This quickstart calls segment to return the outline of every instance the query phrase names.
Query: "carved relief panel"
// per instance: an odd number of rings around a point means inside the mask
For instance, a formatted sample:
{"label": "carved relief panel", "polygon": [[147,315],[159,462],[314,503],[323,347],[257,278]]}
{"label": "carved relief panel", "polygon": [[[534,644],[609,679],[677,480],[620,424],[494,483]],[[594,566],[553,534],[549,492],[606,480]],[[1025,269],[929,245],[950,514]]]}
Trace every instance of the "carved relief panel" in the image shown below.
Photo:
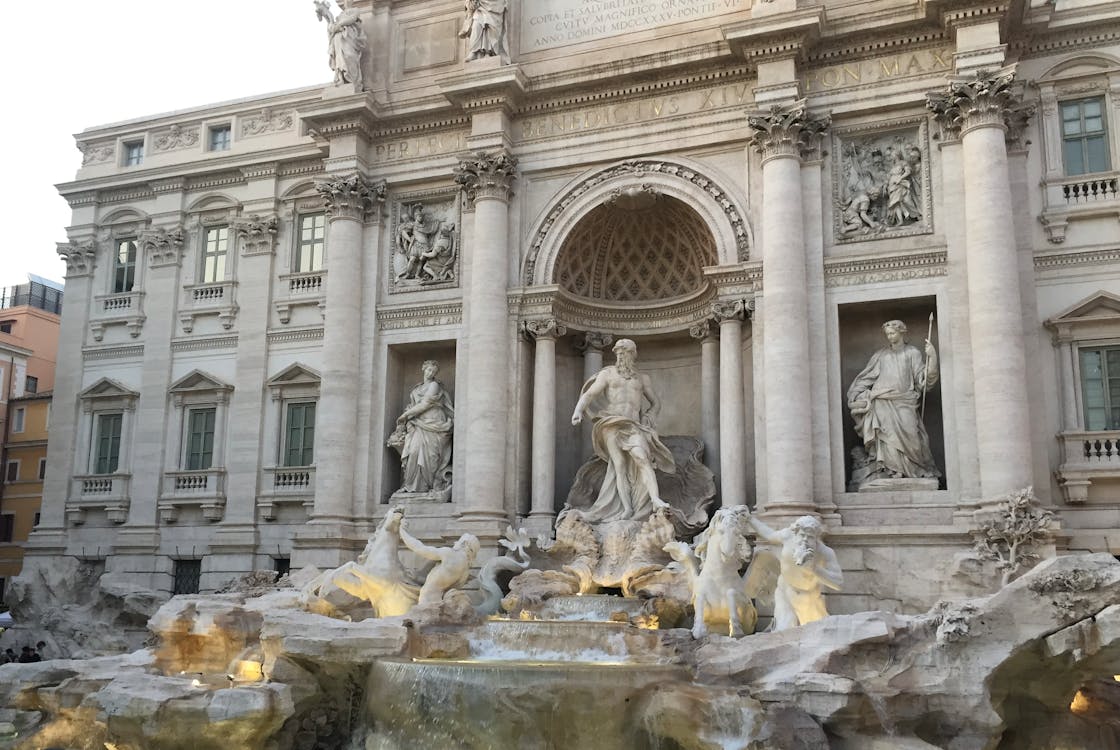
{"label": "carved relief panel", "polygon": [[451,191],[396,196],[392,209],[391,250],[389,257],[389,291],[392,293],[459,286],[460,223],[458,193]]}
{"label": "carved relief panel", "polygon": [[929,164],[928,125],[923,118],[898,123],[896,128],[884,131],[881,124],[833,130],[833,205],[835,241],[841,243],[932,233],[932,195]]}

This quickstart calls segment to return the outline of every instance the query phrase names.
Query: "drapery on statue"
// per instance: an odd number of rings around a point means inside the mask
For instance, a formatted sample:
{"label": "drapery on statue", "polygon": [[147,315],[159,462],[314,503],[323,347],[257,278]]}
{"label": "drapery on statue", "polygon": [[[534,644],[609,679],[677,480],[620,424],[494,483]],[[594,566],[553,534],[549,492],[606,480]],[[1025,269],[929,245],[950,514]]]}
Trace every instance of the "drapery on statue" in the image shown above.
{"label": "drapery on statue", "polygon": [[429,571],[420,590],[417,604],[422,605],[439,603],[448,591],[464,586],[467,582],[471,568],[480,548],[479,540],[471,534],[463,534],[450,548],[439,548],[425,545],[410,534],[402,523],[399,530],[400,541],[409,549],[421,557],[437,562],[436,566]]}
{"label": "drapery on statue", "polygon": [[847,403],[869,462],[857,479],[861,489],[881,480],[908,478],[935,479],[941,476],[931,453],[928,436],[919,410],[925,391],[937,384],[939,378],[937,353],[930,341],[926,338],[924,354],[903,339],[908,327],[901,321],[892,319],[882,326],[889,345],[873,354],[865,368],[858,374],[847,392]]}
{"label": "drapery on statue", "polygon": [[[570,422],[577,426],[594,401],[603,396],[604,403],[593,416],[592,444],[596,455],[607,463],[607,471],[597,499],[591,507],[578,512],[589,523],[623,520],[644,520],[653,510],[670,507],[660,497],[655,469],[671,475],[676,469],[672,454],[659,438],[654,426],[661,404],[653,390],[650,378],[636,370],[636,345],[631,339],[621,339],[615,344],[616,364],[604,368],[584,385]],[[645,401],[649,402],[649,408],[642,408]]]}
{"label": "drapery on statue", "polygon": [[776,530],[749,514],[746,520],[756,531],[761,542],[781,546],[776,555],[762,546],[756,547],[754,559],[747,573],[747,593],[758,600],[765,601],[769,598],[769,591],[773,590],[773,630],[781,630],[816,621],[828,616],[823,594],[823,587],[840,591],[843,578],[841,567],[833,550],[822,542],[823,528],[818,520],[811,516],[802,516],[785,529]]}
{"label": "drapery on statue", "polygon": [[509,62],[505,41],[505,32],[507,13],[507,0],[465,0],[466,15],[464,25],[459,33],[460,37],[470,39],[467,62],[489,56],[499,56],[503,64]]}
{"label": "drapery on statue", "polygon": [[436,377],[440,367],[435,360],[427,360],[422,364],[423,381],[411,390],[407,407],[396,420],[396,428],[387,441],[388,446],[401,452],[402,484],[400,491],[421,493],[445,490],[451,483],[452,434],[454,410],[450,397]]}
{"label": "drapery on statue", "polygon": [[358,10],[347,9],[339,2],[339,14],[336,18],[330,9],[328,0],[314,0],[317,18],[328,22],[329,48],[329,64],[334,74],[334,85],[355,84],[361,89],[365,89],[361,68],[361,59],[367,47],[367,41]]}

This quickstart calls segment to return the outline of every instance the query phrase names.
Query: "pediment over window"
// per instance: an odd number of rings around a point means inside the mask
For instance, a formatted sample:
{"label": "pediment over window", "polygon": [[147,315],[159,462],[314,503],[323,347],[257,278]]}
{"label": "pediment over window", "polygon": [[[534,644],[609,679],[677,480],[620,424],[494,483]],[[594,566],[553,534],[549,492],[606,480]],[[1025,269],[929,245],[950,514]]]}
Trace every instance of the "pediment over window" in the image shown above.
{"label": "pediment over window", "polygon": [[226,383],[207,373],[196,369],[177,381],[169,387],[169,392],[178,394],[191,393],[233,391],[233,386]]}
{"label": "pediment over window", "polygon": [[315,370],[299,363],[294,363],[267,381],[269,387],[291,386],[304,384],[318,386],[322,380],[320,374]]}
{"label": "pediment over window", "polygon": [[118,381],[108,378],[102,378],[78,394],[80,400],[98,399],[127,398],[135,399],[139,397],[139,393],[130,389]]}
{"label": "pediment over window", "polygon": [[1102,337],[1120,337],[1120,296],[1103,290],[1084,299],[1057,315],[1047,320],[1045,325],[1054,331],[1060,340],[1076,339],[1081,340]]}

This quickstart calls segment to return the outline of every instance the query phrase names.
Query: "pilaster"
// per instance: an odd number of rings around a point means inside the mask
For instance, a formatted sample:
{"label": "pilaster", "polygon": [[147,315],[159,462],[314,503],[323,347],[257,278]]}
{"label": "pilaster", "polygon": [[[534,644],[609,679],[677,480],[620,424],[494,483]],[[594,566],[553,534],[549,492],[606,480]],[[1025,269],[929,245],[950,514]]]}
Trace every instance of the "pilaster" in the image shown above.
{"label": "pilaster", "polygon": [[721,484],[720,427],[720,356],[719,327],[717,322],[711,319],[706,319],[690,327],[690,336],[700,342],[701,366],[701,424],[700,435],[705,447],[705,463],[716,477],[717,485]]}
{"label": "pilaster", "polygon": [[566,326],[554,319],[528,320],[523,325],[523,333],[535,342],[534,362],[531,471],[531,507],[528,523],[531,533],[549,533],[555,516],[556,430],[556,339],[567,334]]}

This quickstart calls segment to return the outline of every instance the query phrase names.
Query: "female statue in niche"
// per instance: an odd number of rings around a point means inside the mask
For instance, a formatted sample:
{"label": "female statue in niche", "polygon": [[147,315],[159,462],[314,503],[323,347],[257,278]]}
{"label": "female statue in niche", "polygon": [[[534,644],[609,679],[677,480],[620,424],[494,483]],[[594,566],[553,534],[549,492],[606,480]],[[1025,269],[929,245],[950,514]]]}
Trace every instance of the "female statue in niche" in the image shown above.
{"label": "female statue in niche", "polygon": [[422,365],[423,381],[411,390],[407,407],[396,421],[396,428],[387,441],[388,446],[399,451],[401,457],[402,485],[398,493],[438,493],[449,488],[451,481],[452,434],[454,410],[450,397],[436,377],[440,367],[435,360],[427,360]]}

